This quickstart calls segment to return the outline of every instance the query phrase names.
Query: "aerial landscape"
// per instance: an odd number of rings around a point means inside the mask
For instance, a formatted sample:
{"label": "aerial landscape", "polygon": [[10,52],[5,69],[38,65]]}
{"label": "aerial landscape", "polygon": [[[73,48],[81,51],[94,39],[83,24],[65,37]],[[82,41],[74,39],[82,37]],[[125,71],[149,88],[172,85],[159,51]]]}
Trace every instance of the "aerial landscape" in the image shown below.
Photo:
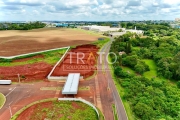
{"label": "aerial landscape", "polygon": [[125,1],[119,0],[82,0],[67,1],[57,0],[53,1],[47,0],[42,1],[32,0],[0,0],[0,120],[180,120],[180,1],[174,0],[146,1],[148,0],[129,0]]}

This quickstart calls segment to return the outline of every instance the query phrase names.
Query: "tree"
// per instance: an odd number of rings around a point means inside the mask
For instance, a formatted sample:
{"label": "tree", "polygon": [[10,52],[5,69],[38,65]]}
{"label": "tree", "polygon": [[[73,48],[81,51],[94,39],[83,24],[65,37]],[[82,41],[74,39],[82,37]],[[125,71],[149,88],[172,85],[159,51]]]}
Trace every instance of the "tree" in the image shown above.
{"label": "tree", "polygon": [[177,86],[180,90],[180,81],[177,82]]}
{"label": "tree", "polygon": [[122,22],[121,25],[122,28],[126,28],[126,23]]}
{"label": "tree", "polygon": [[131,41],[127,41],[129,42],[126,42],[126,52],[127,54],[131,53]]}
{"label": "tree", "polygon": [[122,56],[121,54],[118,58],[119,64],[121,67],[122,65]]}
{"label": "tree", "polygon": [[180,75],[180,52],[178,52],[174,58],[174,62],[175,62],[177,66],[176,67],[176,74],[178,77],[179,79]]}
{"label": "tree", "polygon": [[129,66],[133,68],[135,68],[133,67],[137,64],[138,60],[138,56],[136,55],[131,55],[133,56],[128,56],[122,59],[123,63],[123,65]]}
{"label": "tree", "polygon": [[141,64],[137,64],[134,69],[136,69],[134,70],[140,74],[143,74],[145,71],[145,67]]}
{"label": "tree", "polygon": [[121,29],[119,29],[118,32],[123,32],[123,30]]}
{"label": "tree", "polygon": [[142,119],[140,120],[148,120],[153,119],[155,115],[152,108],[143,103],[140,103],[140,102],[136,104],[134,108],[134,111],[136,115],[140,118]]}
{"label": "tree", "polygon": [[136,72],[140,73],[138,74],[143,74],[144,72],[149,71],[149,66],[147,64],[146,65],[144,61],[138,61],[138,62],[135,66],[134,68]]}

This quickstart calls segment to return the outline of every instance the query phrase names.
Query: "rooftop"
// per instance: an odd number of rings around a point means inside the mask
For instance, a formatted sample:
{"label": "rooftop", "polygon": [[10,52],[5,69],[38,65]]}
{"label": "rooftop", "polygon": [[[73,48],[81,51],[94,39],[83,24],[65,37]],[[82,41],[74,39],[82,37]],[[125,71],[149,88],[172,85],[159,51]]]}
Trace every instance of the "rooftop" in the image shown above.
{"label": "rooftop", "polygon": [[68,77],[63,89],[62,94],[77,94],[79,82],[80,77],[80,73],[69,73]]}

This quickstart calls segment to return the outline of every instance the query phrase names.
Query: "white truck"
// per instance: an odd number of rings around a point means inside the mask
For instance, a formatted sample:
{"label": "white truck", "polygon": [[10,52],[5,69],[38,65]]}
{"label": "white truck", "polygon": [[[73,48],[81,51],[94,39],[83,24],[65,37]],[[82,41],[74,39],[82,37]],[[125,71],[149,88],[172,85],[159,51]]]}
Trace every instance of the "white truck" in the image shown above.
{"label": "white truck", "polygon": [[0,85],[9,85],[13,82],[11,80],[0,80]]}

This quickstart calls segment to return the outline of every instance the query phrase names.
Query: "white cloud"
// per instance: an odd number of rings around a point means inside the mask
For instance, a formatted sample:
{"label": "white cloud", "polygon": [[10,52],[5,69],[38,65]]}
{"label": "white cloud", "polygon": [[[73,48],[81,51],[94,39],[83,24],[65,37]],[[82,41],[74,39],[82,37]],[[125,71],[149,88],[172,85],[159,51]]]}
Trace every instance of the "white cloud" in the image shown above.
{"label": "white cloud", "polygon": [[24,9],[22,9],[21,12],[24,13],[27,11]]}
{"label": "white cloud", "polygon": [[[16,20],[17,18],[22,20],[26,19],[45,20],[99,20],[121,20],[142,19],[174,19],[173,16],[176,17],[180,10],[180,1],[178,0],[125,0],[71,0],[65,0],[67,1],[61,0],[18,0],[0,0],[0,12],[4,17],[0,19],[9,20]],[[165,13],[167,17],[161,16]],[[33,15],[37,15],[34,18]]]}
{"label": "white cloud", "polygon": [[180,1],[178,0],[164,0],[164,4],[165,3],[172,5],[175,5],[180,4]]}
{"label": "white cloud", "polygon": [[95,0],[72,0],[74,1],[70,0],[66,0],[68,1],[64,4],[71,7],[72,6],[79,6],[79,7],[83,6],[94,5],[98,5],[98,2]]}
{"label": "white cloud", "polygon": [[33,10],[33,14],[39,15],[38,14],[40,13],[36,10]]}

